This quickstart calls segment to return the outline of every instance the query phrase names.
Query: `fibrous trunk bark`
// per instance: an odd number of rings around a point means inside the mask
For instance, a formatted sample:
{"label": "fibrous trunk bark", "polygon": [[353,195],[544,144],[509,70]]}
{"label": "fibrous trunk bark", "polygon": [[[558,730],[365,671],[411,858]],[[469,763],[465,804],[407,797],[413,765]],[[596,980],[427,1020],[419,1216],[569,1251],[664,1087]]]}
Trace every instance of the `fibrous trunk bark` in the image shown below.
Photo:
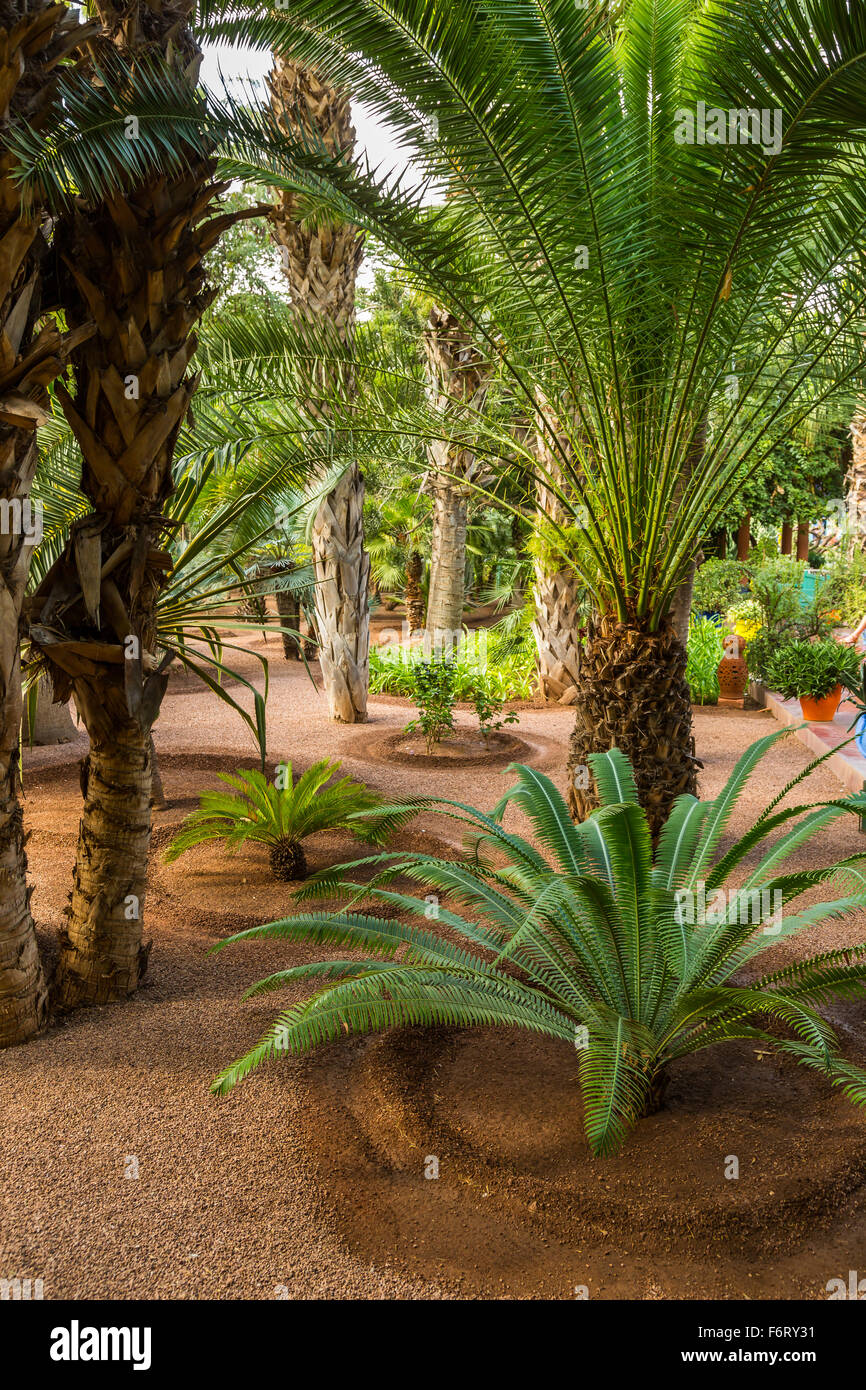
{"label": "fibrous trunk bark", "polygon": [[553,572],[538,560],[535,565],[533,634],[536,642],[540,693],[548,701],[567,706],[573,704],[576,698],[579,667],[580,587],[574,575],[563,569]]}
{"label": "fibrous trunk bark", "polygon": [[409,557],[406,569],[406,611],[410,632],[418,631],[424,628],[424,604],[421,583],[423,571],[423,556],[417,551],[412,551]]}
{"label": "fibrous trunk bark", "polygon": [[3,135],[12,125],[22,123],[38,130],[49,124],[53,110],[55,69],[63,56],[85,32],[65,7],[36,0],[7,0],[0,11],[0,1048],[28,1040],[43,1026],[46,1015],[46,991],[30,909],[22,809],[20,799],[20,733],[23,707],[19,648],[24,597],[35,535],[30,493],[37,462],[36,430],[50,412],[46,387],[64,367],[67,353],[91,328],[63,336],[50,320],[37,327],[48,306],[43,303],[43,264],[47,251],[38,204],[25,211],[15,173],[16,159]]}
{"label": "fibrous trunk bark", "polygon": [[862,402],[851,423],[852,449],[851,463],[846,478],[846,496],[849,552],[866,550],[866,403]]}
{"label": "fibrous trunk bark", "polygon": [[73,1007],[85,1000],[91,1004],[107,1003],[134,992],[145,971],[149,947],[142,944],[141,916],[145,897],[147,861],[151,824],[152,761],[150,733],[129,719],[106,741],[94,737],[82,771],[84,802],[69,914],[70,929],[60,934],[62,966],[55,987],[55,1003],[60,1010]]}
{"label": "fibrous trunk bark", "polygon": [[670,621],[653,634],[604,617],[592,621],[580,653],[580,666],[575,705],[576,723],[571,739],[568,764],[570,809],[575,818],[582,821],[598,804],[590,771],[589,754],[619,748],[632,760],[640,800],[646,810],[653,835],[658,835],[675,798],[683,792],[696,794],[698,763],[692,734],[690,693],[685,679],[686,651]]}
{"label": "fibrous trunk bark", "polygon": [[331,718],[339,722],[356,723],[366,720],[369,677],[369,621],[367,597],[369,583],[370,559],[363,546],[363,483],[356,467],[344,473],[317,513],[312,532],[313,565],[316,583],[315,598],[321,669]]}
{"label": "fibrous trunk bark", "polygon": [[[17,535],[10,529],[0,535],[0,1048],[27,1040],[40,1030],[46,1018],[46,993],[33,922],[30,912],[19,768],[22,704],[19,650],[19,622],[31,551],[20,531]],[[0,425],[0,497],[9,502],[28,498],[37,458],[34,432]],[[9,340],[4,324],[3,338]]]}
{"label": "fibrous trunk bark", "polygon": [[[434,644],[460,642],[465,594],[467,512],[473,485],[481,482],[475,451],[444,438],[427,445],[430,472],[428,485],[433,497],[433,527],[430,581],[426,627]],[[458,426],[461,422],[461,406],[477,411],[483,406],[491,369],[457,319],[449,312],[434,305],[423,337],[428,371],[428,394],[434,407],[446,418],[451,411]]]}
{"label": "fibrous trunk bark", "polygon": [[[316,580],[314,604],[322,672],[331,719],[349,723],[366,721],[369,677],[369,558],[363,546],[363,479],[357,465],[349,468],[319,506],[312,533],[312,557]],[[283,191],[272,215],[294,310],[304,319],[328,321],[343,344],[351,344],[355,325],[355,285],[363,254],[363,237],[352,225],[320,221],[304,213],[294,193]],[[290,134],[321,140],[334,155],[351,155],[355,142],[349,94],[330,85],[320,74],[277,54],[270,78],[272,109],[278,125]],[[324,394],[335,386],[326,369],[322,385]],[[352,390],[352,382],[344,378],[339,388]],[[318,406],[318,414],[326,414],[326,407]]]}
{"label": "fibrous trunk bark", "polygon": [[433,634],[434,641],[441,640],[443,634],[450,634],[453,641],[458,642],[462,627],[465,589],[466,546],[468,499],[458,486],[451,486],[447,477],[439,475],[432,480],[433,496],[431,558],[431,576],[426,628]]}

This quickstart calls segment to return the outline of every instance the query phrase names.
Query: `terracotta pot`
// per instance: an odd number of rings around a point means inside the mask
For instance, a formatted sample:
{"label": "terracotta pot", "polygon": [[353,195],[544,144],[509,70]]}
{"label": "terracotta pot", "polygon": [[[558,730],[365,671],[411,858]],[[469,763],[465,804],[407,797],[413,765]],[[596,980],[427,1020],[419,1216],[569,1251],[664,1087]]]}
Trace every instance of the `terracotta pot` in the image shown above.
{"label": "terracotta pot", "polygon": [[840,704],[842,696],[842,687],[840,683],[825,696],[820,698],[814,698],[804,695],[800,697],[800,704],[803,718],[808,722],[831,722],[834,718]]}
{"label": "terracotta pot", "polygon": [[722,658],[717,669],[720,691],[720,698],[733,699],[738,699],[743,697],[749,679],[747,666],[743,656],[733,657],[726,656]]}

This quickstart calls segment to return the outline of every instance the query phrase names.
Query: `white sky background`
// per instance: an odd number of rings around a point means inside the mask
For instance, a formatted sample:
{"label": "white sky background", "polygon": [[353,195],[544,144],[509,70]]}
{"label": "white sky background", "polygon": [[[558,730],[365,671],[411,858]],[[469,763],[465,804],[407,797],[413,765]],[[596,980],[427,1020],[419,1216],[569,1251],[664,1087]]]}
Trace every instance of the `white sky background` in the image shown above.
{"label": "white sky background", "polygon": [[[201,82],[217,96],[227,87],[235,86],[238,96],[249,83],[263,83],[272,65],[272,56],[270,52],[239,46],[205,45]],[[407,166],[405,155],[400,149],[393,132],[360,103],[354,102],[351,108],[357,135],[357,152],[364,151],[372,167],[384,173],[394,171],[403,172]],[[365,259],[358,279],[363,286],[372,285],[372,269],[369,260]]]}

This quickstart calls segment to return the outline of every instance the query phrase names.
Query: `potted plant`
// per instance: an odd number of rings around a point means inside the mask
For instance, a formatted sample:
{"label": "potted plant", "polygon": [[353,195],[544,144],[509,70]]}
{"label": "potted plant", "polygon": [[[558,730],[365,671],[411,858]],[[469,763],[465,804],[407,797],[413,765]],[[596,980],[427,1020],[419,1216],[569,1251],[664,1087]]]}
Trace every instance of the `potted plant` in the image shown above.
{"label": "potted plant", "polygon": [[829,639],[814,642],[798,641],[782,643],[766,662],[764,670],[766,684],[786,699],[799,699],[803,718],[810,722],[828,722],[834,718],[842,697],[843,687],[856,688],[859,674],[859,657],[854,650]]}

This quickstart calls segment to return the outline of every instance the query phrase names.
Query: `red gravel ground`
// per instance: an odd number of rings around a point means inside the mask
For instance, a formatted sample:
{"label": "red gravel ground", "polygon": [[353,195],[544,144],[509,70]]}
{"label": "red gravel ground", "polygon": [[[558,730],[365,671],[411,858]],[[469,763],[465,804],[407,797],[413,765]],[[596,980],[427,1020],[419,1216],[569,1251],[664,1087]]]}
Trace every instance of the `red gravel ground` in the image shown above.
{"label": "red gravel ground", "polygon": [[[147,985],[126,1004],[78,1012],[26,1047],[0,1054],[0,1277],[40,1277],[50,1298],[303,1298],[572,1297],[583,1287],[595,1298],[824,1297],[826,1281],[863,1266],[866,1229],[859,1188],[866,1170],[864,1117],[812,1075],[735,1046],[705,1054],[677,1070],[664,1111],[645,1123],[617,1160],[591,1160],[581,1136],[573,1054],[560,1046],[511,1033],[408,1033],[329,1047],[315,1057],[266,1068],[222,1101],[208,1094],[212,1076],[253,1042],[274,1013],[275,997],[242,1002],[243,988],[281,964],[316,958],[321,950],[253,942],[208,955],[217,938],[289,910],[289,890],[269,879],[264,851],[252,848],[233,859],[204,846],[166,867],[159,852],[218,771],[256,763],[255,752],[240,722],[184,677],[173,678],[155,736],[170,806],[157,814],[146,930],[154,942]],[[374,698],[366,728],[333,726],[302,665],[285,663],[271,640],[270,756],[301,769],[327,755],[386,794],[437,793],[490,807],[508,784],[502,762],[434,767],[391,755],[409,708],[402,700]],[[80,804],[77,761],[87,749],[84,740],[27,753],[25,771],[33,908],[48,954],[68,895]],[[694,713],[704,795],[714,795],[741,750],[775,725],[765,713],[701,708]],[[571,713],[526,707],[512,733],[525,742],[519,753],[562,783]],[[791,737],[776,746],[742,799],[734,829],[741,832],[808,757]],[[843,822],[797,862],[816,864],[866,847],[855,823]],[[834,1011],[848,1054],[860,1058],[866,1043],[866,1016],[858,1003]],[[823,926],[808,942],[812,951],[862,939],[863,922]],[[312,867],[353,855],[355,843],[343,836],[309,842]],[[426,815],[410,832],[411,843],[459,839],[457,829]],[[809,800],[840,794],[833,775],[819,771],[811,780]],[[723,1176],[729,1155],[740,1158],[740,1180]],[[439,1179],[425,1179],[431,1155],[439,1159]],[[783,943],[773,954],[780,963],[796,947]]]}

